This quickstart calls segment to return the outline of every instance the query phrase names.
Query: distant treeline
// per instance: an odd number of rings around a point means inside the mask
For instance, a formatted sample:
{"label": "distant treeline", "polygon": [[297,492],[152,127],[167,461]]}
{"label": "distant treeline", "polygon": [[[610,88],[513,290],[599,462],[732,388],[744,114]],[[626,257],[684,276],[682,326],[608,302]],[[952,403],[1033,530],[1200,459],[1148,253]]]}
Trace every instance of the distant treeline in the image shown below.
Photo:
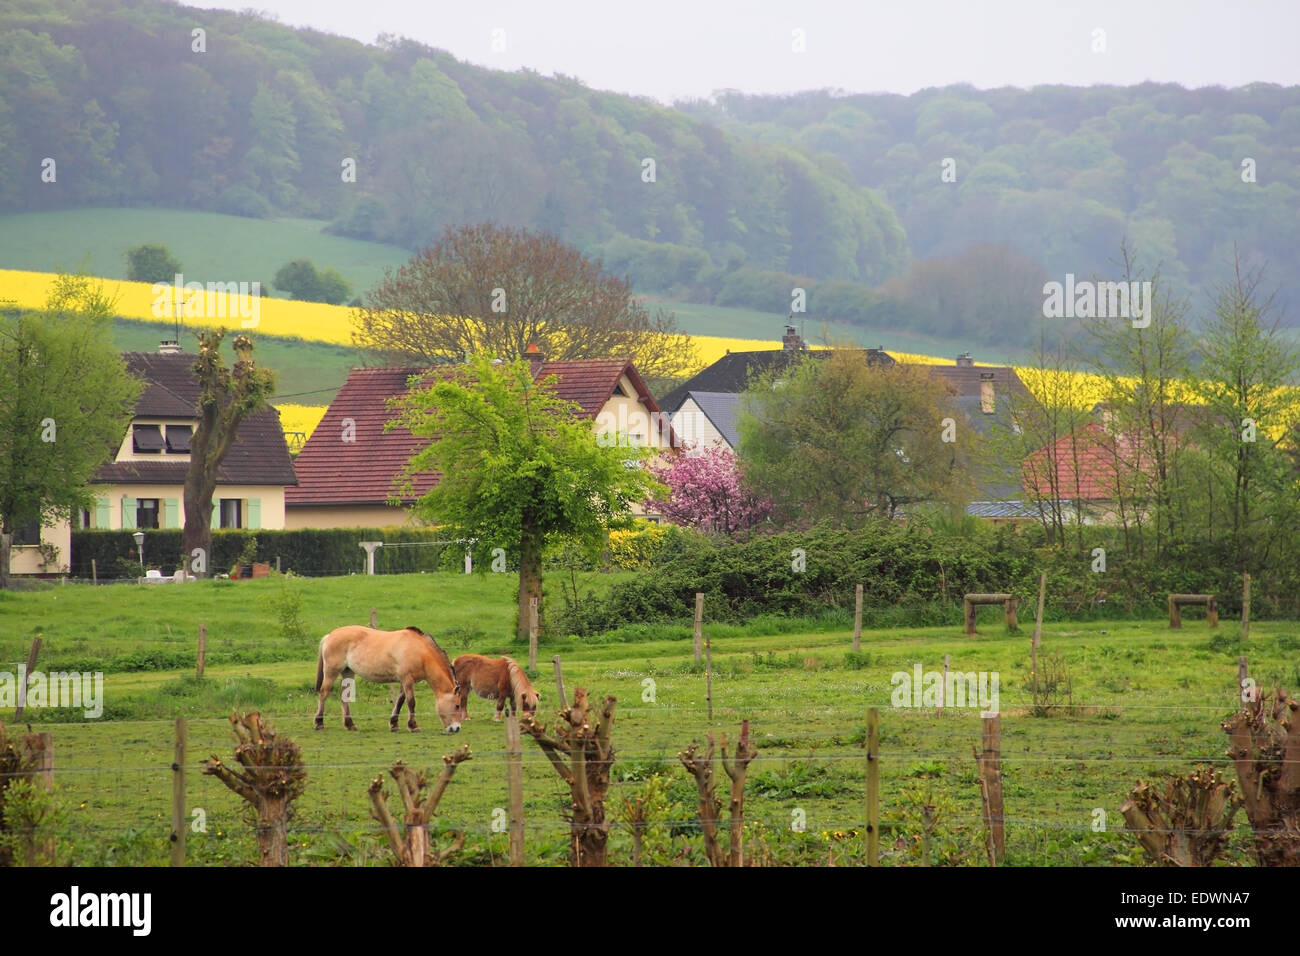
{"label": "distant treeline", "polygon": [[978,90],[962,85],[912,94],[749,96],[733,92],[667,109],[645,99],[590,90],[572,77],[486,70],[409,40],[384,37],[376,46],[276,23],[256,14],[192,9],[150,0],[125,5],[99,0],[29,0],[0,14],[0,211],[91,205],[170,206],[256,217],[283,215],[330,220],[335,233],[421,249],[450,225],[483,221],[545,229],[604,259],[642,292],[672,292],[696,301],[788,312],[793,287],[806,289],[810,317],[1024,345],[1047,277],[1110,275],[1125,235],[1148,271],[1158,264],[1173,293],[1195,300],[1228,269],[1234,242],[1247,259],[1268,258],[1285,293],[1298,281],[1280,268],[1300,255],[1299,103],[1295,89],[1272,85],[1186,90],[1176,85]]}

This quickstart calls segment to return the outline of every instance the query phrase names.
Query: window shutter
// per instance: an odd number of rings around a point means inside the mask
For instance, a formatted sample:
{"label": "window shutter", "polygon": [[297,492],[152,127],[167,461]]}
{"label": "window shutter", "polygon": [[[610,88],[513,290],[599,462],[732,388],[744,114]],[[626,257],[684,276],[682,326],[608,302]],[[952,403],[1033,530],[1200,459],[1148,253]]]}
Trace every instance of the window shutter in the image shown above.
{"label": "window shutter", "polygon": [[164,527],[168,529],[175,529],[181,527],[181,516],[179,499],[170,498],[165,501]]}
{"label": "window shutter", "polygon": [[122,520],[121,527],[124,529],[135,529],[137,526],[137,499],[130,497],[124,497],[122,500]]}
{"label": "window shutter", "polygon": [[260,507],[261,503],[260,498],[251,498],[247,500],[246,519],[246,527],[250,529],[260,529]]}
{"label": "window shutter", "polygon": [[210,523],[210,528],[214,530],[219,530],[221,526],[221,522],[220,499],[214,499],[212,513]]}
{"label": "window shutter", "polygon": [[111,506],[110,501],[106,498],[96,498],[95,508],[94,527],[98,529],[107,529],[111,527]]}

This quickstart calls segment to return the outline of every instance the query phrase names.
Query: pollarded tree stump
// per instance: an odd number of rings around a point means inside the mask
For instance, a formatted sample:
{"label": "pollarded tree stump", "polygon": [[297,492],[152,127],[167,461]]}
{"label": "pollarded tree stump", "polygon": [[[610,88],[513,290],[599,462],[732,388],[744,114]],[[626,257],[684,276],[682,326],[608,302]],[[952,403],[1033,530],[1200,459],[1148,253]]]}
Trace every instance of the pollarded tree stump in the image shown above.
{"label": "pollarded tree stump", "polygon": [[1259,866],[1300,866],[1300,719],[1296,718],[1300,706],[1279,687],[1272,699],[1261,693],[1259,700],[1249,704],[1222,725],[1232,741],[1227,753],[1234,763],[1246,812],[1254,832],[1254,853]]}
{"label": "pollarded tree stump", "polygon": [[1141,780],[1120,809],[1129,829],[1135,832],[1139,841],[1150,857],[1160,866],[1200,867],[1210,866],[1226,845],[1233,826],[1233,817],[1244,800],[1235,794],[1233,782],[1224,780],[1219,772],[1211,768],[1201,767],[1187,775],[1172,778],[1162,792]]}

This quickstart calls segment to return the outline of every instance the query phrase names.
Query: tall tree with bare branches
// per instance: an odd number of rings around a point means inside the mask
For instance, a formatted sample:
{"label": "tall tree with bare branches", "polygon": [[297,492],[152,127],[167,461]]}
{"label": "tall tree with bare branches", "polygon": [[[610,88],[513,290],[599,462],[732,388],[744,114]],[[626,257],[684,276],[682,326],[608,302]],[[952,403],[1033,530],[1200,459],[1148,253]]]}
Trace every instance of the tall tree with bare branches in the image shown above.
{"label": "tall tree with bare branches", "polygon": [[436,364],[490,352],[507,359],[521,357],[532,342],[551,360],[630,357],[645,379],[660,382],[686,377],[697,363],[689,336],[677,329],[674,317],[659,310],[653,316],[633,298],[629,282],[602,271],[601,262],[588,260],[575,248],[550,235],[488,223],[449,228],[439,241],[394,271],[365,296],[365,305],[355,311],[354,342],[390,360]]}

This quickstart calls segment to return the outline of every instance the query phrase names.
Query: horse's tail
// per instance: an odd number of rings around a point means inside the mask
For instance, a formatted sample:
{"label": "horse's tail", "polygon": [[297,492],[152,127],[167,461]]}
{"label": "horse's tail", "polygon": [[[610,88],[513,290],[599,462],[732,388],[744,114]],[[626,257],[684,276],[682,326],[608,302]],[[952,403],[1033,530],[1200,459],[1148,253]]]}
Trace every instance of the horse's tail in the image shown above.
{"label": "horse's tail", "polygon": [[513,708],[517,714],[522,706],[523,689],[521,687],[521,681],[526,684],[527,679],[522,670],[513,658],[507,656],[503,658],[506,662],[509,686]]}
{"label": "horse's tail", "polygon": [[324,639],[323,637],[318,653],[317,672],[315,686],[315,690],[318,694],[323,684],[324,672],[323,644]]}

